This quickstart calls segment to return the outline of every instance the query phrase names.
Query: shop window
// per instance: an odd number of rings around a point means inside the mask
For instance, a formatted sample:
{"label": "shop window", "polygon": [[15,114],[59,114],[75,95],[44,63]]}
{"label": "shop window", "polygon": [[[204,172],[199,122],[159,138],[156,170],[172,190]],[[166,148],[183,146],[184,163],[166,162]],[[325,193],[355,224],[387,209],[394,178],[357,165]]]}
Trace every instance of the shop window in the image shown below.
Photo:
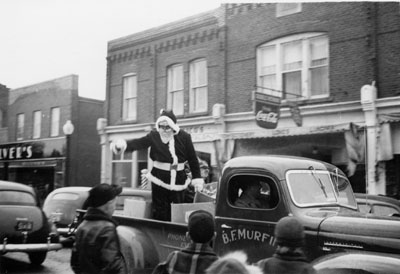
{"label": "shop window", "polygon": [[117,155],[113,154],[112,163],[112,183],[115,183],[120,184],[125,187],[131,187],[132,177],[132,152],[127,152],[126,150],[123,154],[119,155]]}
{"label": "shop window", "polygon": [[208,79],[207,61],[204,59],[198,59],[190,63],[190,81],[189,104],[189,112],[192,113],[206,112],[208,103]]}
{"label": "shop window", "polygon": [[40,111],[34,111],[33,116],[33,139],[35,139],[40,138],[41,134],[41,124],[42,112]]}
{"label": "shop window", "polygon": [[329,41],[327,36],[323,33],[304,33],[285,37],[271,41],[260,46],[257,50],[257,84],[259,91],[280,97],[287,100],[292,100],[329,97]]}
{"label": "shop window", "polygon": [[136,120],[137,118],[137,76],[134,74],[126,74],[123,78],[123,117],[122,117],[124,121],[129,121]]}
{"label": "shop window", "polygon": [[167,71],[168,87],[168,97],[167,101],[168,109],[172,109],[175,115],[184,115],[184,86],[183,82],[184,77],[183,72],[183,65],[181,64],[170,66]]}
{"label": "shop window", "polygon": [[17,114],[17,130],[16,139],[19,140],[23,140],[24,134],[24,123],[25,117],[23,113],[19,113],[21,114]]}
{"label": "shop window", "polygon": [[60,116],[60,108],[58,107],[53,107],[55,108],[51,108],[51,121],[50,136],[53,137],[58,136],[59,134]]}

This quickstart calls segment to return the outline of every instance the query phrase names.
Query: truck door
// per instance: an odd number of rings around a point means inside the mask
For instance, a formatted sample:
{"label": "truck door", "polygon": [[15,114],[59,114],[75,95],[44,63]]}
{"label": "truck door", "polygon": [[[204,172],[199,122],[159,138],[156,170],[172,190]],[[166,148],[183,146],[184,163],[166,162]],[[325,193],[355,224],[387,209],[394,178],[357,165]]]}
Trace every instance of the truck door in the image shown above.
{"label": "truck door", "polygon": [[218,255],[222,255],[237,250],[242,250],[246,252],[251,263],[272,256],[275,250],[274,228],[279,219],[284,216],[287,216],[288,212],[283,201],[282,196],[277,180],[271,175],[257,175],[253,173],[246,173],[240,174],[236,173],[232,176],[220,186],[218,200],[216,210],[216,223],[217,237],[215,241],[215,249]]}

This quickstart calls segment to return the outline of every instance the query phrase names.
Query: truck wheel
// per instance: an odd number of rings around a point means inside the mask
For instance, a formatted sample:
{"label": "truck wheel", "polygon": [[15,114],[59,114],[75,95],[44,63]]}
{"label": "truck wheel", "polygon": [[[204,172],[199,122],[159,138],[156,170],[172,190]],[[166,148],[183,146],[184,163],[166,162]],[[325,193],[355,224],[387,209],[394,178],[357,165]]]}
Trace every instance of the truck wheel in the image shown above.
{"label": "truck wheel", "polygon": [[28,254],[31,264],[36,265],[41,265],[44,261],[46,257],[47,253],[48,252],[33,252],[35,253],[30,253]]}

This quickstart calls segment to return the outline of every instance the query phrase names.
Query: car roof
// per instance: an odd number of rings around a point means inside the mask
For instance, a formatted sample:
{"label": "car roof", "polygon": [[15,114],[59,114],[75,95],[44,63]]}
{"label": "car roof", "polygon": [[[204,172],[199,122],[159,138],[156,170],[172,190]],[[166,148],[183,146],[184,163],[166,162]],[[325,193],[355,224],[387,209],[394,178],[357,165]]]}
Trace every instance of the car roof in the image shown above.
{"label": "car roof", "polygon": [[[315,170],[327,170],[331,172],[338,172],[338,175],[345,176],[343,172],[335,166],[331,164],[321,161],[313,159],[302,157],[282,155],[257,155],[255,156],[244,156],[236,157],[231,159],[225,164],[224,169],[248,168],[249,166],[262,169],[269,170],[276,175],[284,176],[288,170],[299,169],[310,169],[311,167]],[[283,179],[282,177],[277,179]]]}
{"label": "car roof", "polygon": [[3,190],[16,190],[20,191],[29,192],[33,194],[35,194],[33,188],[27,185],[20,183],[8,181],[0,180],[0,189]]}
{"label": "car roof", "polygon": [[58,188],[53,191],[54,193],[65,192],[88,192],[91,188],[92,187],[80,186],[69,186],[71,187],[66,187]]}

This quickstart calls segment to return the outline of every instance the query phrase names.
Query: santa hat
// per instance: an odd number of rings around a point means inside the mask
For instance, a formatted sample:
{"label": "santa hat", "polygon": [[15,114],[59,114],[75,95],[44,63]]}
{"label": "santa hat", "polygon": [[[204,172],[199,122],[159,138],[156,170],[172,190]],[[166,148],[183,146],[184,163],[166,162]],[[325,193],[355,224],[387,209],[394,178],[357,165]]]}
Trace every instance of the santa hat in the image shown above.
{"label": "santa hat", "polygon": [[156,128],[158,132],[159,130],[159,123],[165,120],[175,133],[176,134],[178,133],[180,129],[178,125],[176,124],[177,120],[172,110],[167,110],[161,109],[160,113],[160,117],[157,119],[156,124]]}

